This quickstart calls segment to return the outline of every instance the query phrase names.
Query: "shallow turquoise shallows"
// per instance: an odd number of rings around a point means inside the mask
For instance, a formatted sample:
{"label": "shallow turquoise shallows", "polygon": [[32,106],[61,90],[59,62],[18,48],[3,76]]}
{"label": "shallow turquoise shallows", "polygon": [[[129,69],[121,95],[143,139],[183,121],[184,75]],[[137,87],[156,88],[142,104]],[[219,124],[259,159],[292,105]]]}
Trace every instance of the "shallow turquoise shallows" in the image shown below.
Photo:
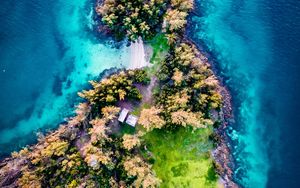
{"label": "shallow turquoise shallows", "polygon": [[61,122],[72,113],[74,105],[78,102],[77,92],[83,89],[89,79],[93,79],[106,68],[126,66],[128,58],[128,49],[124,46],[119,49],[112,48],[107,39],[105,42],[97,39],[93,31],[93,4],[86,0],[70,0],[44,1],[38,0],[22,1],[9,0],[1,3],[0,12],[1,33],[0,34],[1,46],[0,57],[1,61],[0,68],[1,91],[0,98],[1,103],[0,108],[0,154],[5,155],[13,150],[30,143],[34,140],[36,131],[57,127],[60,122]]}

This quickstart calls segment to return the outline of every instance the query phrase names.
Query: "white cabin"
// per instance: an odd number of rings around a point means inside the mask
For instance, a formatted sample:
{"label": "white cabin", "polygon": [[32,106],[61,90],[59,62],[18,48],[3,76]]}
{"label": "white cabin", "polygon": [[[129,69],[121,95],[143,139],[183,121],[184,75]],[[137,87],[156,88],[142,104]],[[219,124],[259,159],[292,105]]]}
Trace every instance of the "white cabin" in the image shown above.
{"label": "white cabin", "polygon": [[138,117],[133,115],[129,115],[126,120],[126,123],[133,127],[135,127],[136,124],[138,120]]}
{"label": "white cabin", "polygon": [[124,122],[126,118],[128,113],[129,113],[129,110],[125,108],[123,108],[119,116],[118,121],[119,121],[123,123]]}

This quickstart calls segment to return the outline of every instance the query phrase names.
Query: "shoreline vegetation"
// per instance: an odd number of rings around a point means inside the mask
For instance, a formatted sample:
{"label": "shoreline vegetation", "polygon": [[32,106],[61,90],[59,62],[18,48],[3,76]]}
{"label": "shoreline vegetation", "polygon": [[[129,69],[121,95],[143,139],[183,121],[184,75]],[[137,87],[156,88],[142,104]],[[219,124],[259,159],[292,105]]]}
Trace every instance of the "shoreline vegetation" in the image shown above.
{"label": "shoreline vegetation", "polygon": [[[96,4],[95,11],[99,17],[99,31],[115,37],[116,41],[126,40],[131,43],[130,50],[130,64],[127,70],[119,70],[97,81],[90,81],[92,88],[78,93],[84,101],[77,106],[75,116],[68,119],[67,123],[62,125],[56,130],[46,135],[40,135],[36,145],[26,147],[18,152],[13,152],[11,157],[3,160],[0,164],[0,186],[19,187],[101,187],[148,187],[237,187],[232,181],[230,166],[229,150],[225,143],[225,137],[222,131],[226,125],[224,115],[231,113],[225,111],[230,105],[228,94],[214,74],[206,56],[197,49],[195,45],[185,37],[185,29],[189,12],[193,9],[194,4],[193,0],[104,0]],[[118,118],[121,112],[125,108],[138,119],[135,127],[119,122]]]}

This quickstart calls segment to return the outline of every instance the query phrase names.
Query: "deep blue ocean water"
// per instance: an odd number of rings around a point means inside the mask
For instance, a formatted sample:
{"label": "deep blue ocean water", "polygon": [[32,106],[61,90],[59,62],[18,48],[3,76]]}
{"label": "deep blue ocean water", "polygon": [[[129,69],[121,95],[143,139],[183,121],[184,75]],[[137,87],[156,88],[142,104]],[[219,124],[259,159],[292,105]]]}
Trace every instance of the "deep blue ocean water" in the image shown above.
{"label": "deep blue ocean water", "polygon": [[300,70],[300,1],[266,0],[253,0],[249,1],[237,0],[197,0],[197,8],[191,18],[190,30],[189,35],[194,41],[202,44],[207,50],[211,52],[221,75],[225,78],[225,83],[230,89],[233,99],[235,122],[228,129],[228,134],[232,141],[231,146],[236,166],[234,179],[243,187],[299,187],[300,167],[298,146],[300,142],[299,114]]}
{"label": "deep blue ocean water", "polygon": [[[242,187],[298,187],[297,180],[300,175],[300,152],[298,148],[300,141],[300,128],[298,128],[300,120],[299,104],[300,88],[299,84],[300,68],[300,1],[282,0],[196,0],[197,7],[191,17],[192,22],[189,27],[191,38],[206,48],[213,56],[220,74],[225,78],[225,83],[229,88],[233,98],[235,121],[227,131],[231,139],[232,152],[235,160],[235,179]],[[111,48],[109,43],[98,40],[93,33],[92,4],[89,0],[58,0],[52,1],[32,0],[24,1],[8,0],[1,2],[0,10],[0,48],[0,153],[2,157],[14,150],[34,142],[36,131],[54,128],[72,113],[74,105],[79,101],[75,93],[85,87],[86,81],[98,75],[103,70],[111,67],[125,65],[128,59],[128,51],[125,46],[120,49]]]}

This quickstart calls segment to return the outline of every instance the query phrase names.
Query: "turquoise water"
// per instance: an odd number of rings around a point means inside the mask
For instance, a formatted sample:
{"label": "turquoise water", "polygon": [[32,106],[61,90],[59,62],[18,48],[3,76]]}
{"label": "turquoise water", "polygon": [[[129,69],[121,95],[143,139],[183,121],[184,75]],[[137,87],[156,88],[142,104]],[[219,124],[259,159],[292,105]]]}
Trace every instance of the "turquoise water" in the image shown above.
{"label": "turquoise water", "polygon": [[300,1],[270,1],[254,0],[250,1],[236,0],[198,0],[196,10],[191,17],[192,21],[189,34],[193,40],[201,44],[213,54],[219,72],[225,79],[225,83],[229,88],[232,94],[235,120],[228,129],[228,134],[232,141],[231,146],[235,162],[234,180],[243,187],[299,187],[296,180],[299,175],[299,165],[298,161],[299,153],[294,147],[298,143],[299,135],[299,99],[299,80],[300,13]]}
{"label": "turquoise water", "polygon": [[[2,28],[0,34],[0,44],[1,48],[0,57],[1,61],[0,68],[1,91],[0,98],[1,103],[0,108],[0,155],[5,155],[14,150],[25,145],[33,142],[37,131],[50,129],[55,127],[73,112],[73,107],[79,99],[76,94],[79,90],[83,89],[89,79],[95,78],[105,69],[113,67],[119,67],[126,66],[129,54],[127,48],[123,45],[120,49],[112,48],[109,40],[103,41],[97,39],[94,30],[92,10],[93,4],[86,0],[66,0],[50,1],[46,2],[41,0],[23,1],[9,0],[1,3],[0,12],[1,16],[0,21]],[[13,13],[9,10],[13,8]]]}
{"label": "turquoise water", "polygon": [[[300,2],[289,0],[253,0],[249,1],[237,0],[196,0],[196,9],[192,14],[188,31],[189,35],[193,40],[202,45],[213,55],[212,59],[216,62],[218,73],[224,77],[225,83],[229,88],[233,98],[235,121],[227,130],[228,134],[231,139],[231,146],[235,164],[234,179],[243,187],[298,187],[300,151],[294,148],[299,144],[300,133],[299,125],[300,67]],[[92,10],[93,3],[88,0],[60,0],[52,1],[32,0],[24,1],[8,0],[1,2],[0,10],[0,48],[0,157],[6,156],[12,151],[29,144],[34,143],[36,132],[55,128],[67,117],[71,115],[76,104],[80,99],[76,96],[76,92],[86,87],[87,80],[97,77],[101,71],[108,68],[126,66],[129,56],[128,49],[123,45],[118,49],[112,48],[110,39],[98,39],[94,26]]]}

